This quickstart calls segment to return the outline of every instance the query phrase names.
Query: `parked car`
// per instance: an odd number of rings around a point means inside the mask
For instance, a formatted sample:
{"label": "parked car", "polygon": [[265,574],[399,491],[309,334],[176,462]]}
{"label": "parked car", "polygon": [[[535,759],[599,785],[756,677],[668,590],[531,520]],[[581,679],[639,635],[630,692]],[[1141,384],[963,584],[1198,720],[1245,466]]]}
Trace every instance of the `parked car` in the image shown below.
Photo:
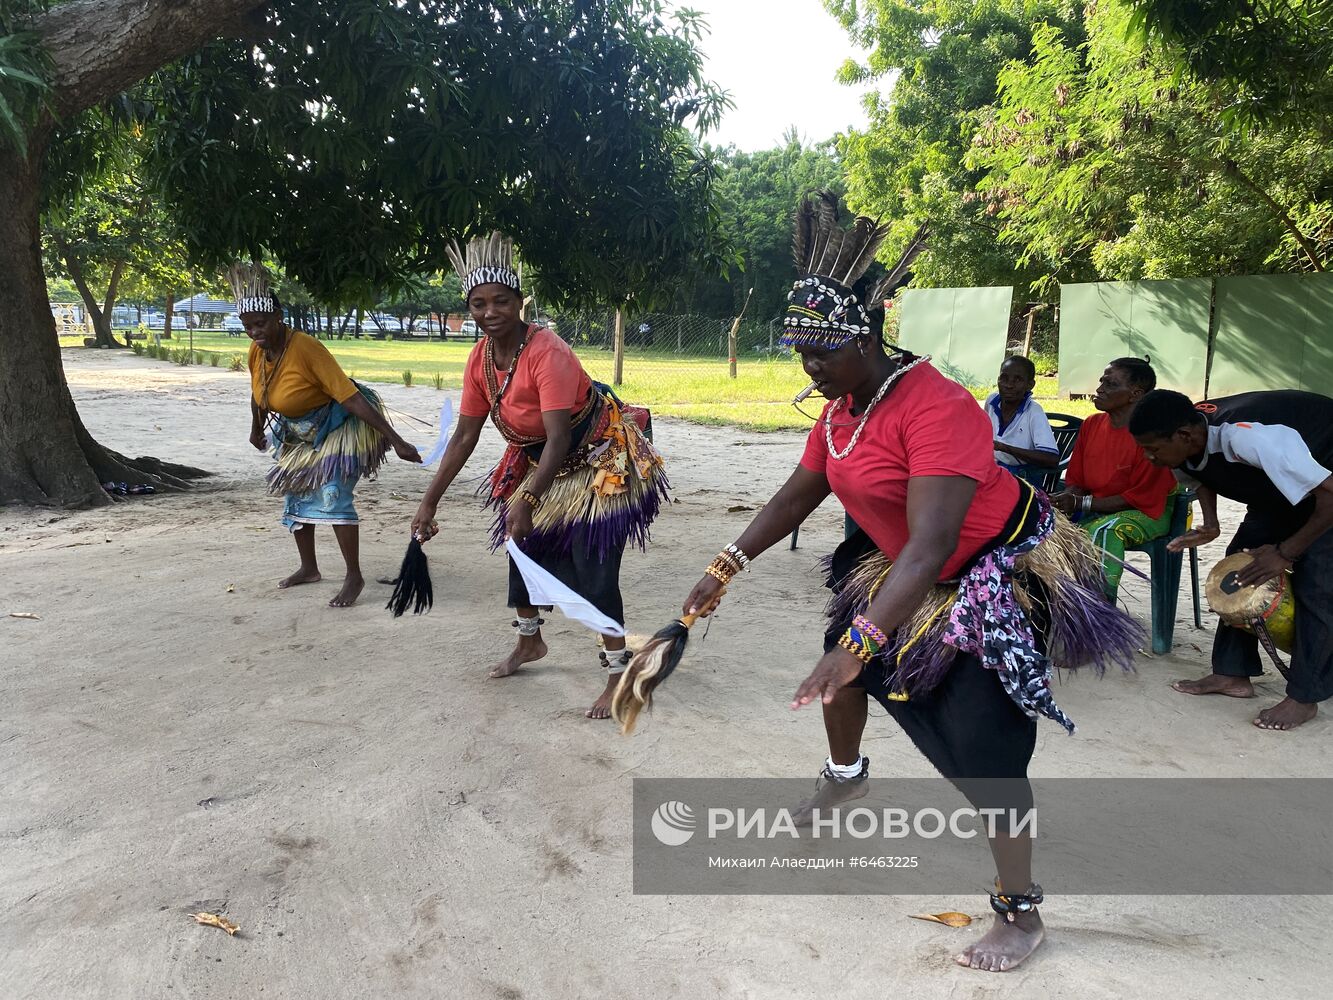
{"label": "parked car", "polygon": [[244,326],[237,314],[226,315],[223,321],[222,326],[223,330],[231,334],[238,334],[244,332]]}
{"label": "parked car", "polygon": [[468,336],[475,340],[479,339],[480,333],[479,327],[475,321],[470,319],[464,319],[461,323],[459,332],[461,336]]}

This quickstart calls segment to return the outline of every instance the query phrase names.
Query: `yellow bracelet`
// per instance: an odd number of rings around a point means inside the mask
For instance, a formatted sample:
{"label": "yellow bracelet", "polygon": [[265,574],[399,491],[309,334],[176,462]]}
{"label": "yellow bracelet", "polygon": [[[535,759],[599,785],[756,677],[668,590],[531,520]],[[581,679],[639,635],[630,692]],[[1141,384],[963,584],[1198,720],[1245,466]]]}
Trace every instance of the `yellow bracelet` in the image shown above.
{"label": "yellow bracelet", "polygon": [[706,574],[717,580],[725,586],[730,583],[731,577],[727,576],[724,572],[718,569],[715,566],[711,565],[706,568]]}
{"label": "yellow bracelet", "polygon": [[850,653],[858,659],[867,664],[872,660],[875,654],[871,650],[852,639],[850,635],[846,632],[838,639],[838,645]]}

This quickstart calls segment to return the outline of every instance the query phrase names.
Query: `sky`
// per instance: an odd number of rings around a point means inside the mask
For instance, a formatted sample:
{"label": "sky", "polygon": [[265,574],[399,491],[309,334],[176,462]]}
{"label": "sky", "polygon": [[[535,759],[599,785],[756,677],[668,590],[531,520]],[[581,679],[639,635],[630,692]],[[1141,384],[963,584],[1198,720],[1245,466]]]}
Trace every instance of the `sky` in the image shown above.
{"label": "sky", "polygon": [[848,87],[836,82],[835,73],[846,59],[861,54],[819,0],[677,0],[676,5],[702,12],[711,29],[700,45],[706,56],[706,75],[730,94],[735,105],[708,140],[719,145],[733,144],[745,152],[777,146],[788,127],[795,125],[804,138],[814,143],[867,122],[860,97],[875,86]]}

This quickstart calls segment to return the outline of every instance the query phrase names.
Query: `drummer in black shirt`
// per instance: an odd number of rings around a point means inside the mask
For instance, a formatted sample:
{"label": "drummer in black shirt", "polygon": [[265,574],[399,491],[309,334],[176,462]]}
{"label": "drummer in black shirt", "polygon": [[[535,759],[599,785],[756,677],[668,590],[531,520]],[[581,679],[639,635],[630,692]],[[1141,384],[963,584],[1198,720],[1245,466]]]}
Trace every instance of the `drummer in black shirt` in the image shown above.
{"label": "drummer in black shirt", "polygon": [[[1244,586],[1262,584],[1290,570],[1295,636],[1286,698],[1258,714],[1254,724],[1264,729],[1291,730],[1315,717],[1318,703],[1333,695],[1333,530],[1333,398],[1294,390],[1252,392],[1195,404],[1178,392],[1158,390],[1146,394],[1135,409],[1128,428],[1152,463],[1173,468],[1183,482],[1196,486],[1204,523],[1168,544],[1177,552],[1218,538],[1217,496],[1224,496],[1247,505],[1246,514],[1226,552],[1249,551],[1255,560],[1237,575]],[[1220,624],[1212,651],[1213,673],[1201,679],[1175,682],[1173,689],[1188,694],[1219,694],[1250,699],[1255,693],[1249,678],[1262,673],[1257,637],[1250,632]]]}

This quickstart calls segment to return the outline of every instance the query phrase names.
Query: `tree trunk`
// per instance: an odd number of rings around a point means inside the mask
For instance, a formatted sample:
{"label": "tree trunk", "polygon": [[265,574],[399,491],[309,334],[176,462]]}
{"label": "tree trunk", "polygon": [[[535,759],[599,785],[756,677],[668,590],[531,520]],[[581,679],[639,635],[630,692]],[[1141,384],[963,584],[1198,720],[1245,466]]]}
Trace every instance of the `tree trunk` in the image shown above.
{"label": "tree trunk", "polygon": [[87,281],[82,261],[59,232],[52,232],[52,239],[79,294],[93,326],[96,346],[100,348],[116,348],[122,346],[113,339],[110,323],[109,308],[104,310]]}
{"label": "tree trunk", "polygon": [[100,484],[106,481],[153,485],[159,489],[183,488],[185,479],[204,474],[197,470],[168,466],[153,459],[131,461],[97,444],[81,423],[63,373],[58,342],[41,262],[39,217],[40,163],[48,136],[34,134],[26,161],[11,149],[0,149],[0,213],[7,221],[0,229],[0,288],[0,502],[60,506],[90,506],[111,502]]}
{"label": "tree trunk", "polygon": [[165,298],[165,309],[164,326],[162,339],[169,340],[172,338],[172,331],[173,315],[175,302],[174,293],[168,292]]}

